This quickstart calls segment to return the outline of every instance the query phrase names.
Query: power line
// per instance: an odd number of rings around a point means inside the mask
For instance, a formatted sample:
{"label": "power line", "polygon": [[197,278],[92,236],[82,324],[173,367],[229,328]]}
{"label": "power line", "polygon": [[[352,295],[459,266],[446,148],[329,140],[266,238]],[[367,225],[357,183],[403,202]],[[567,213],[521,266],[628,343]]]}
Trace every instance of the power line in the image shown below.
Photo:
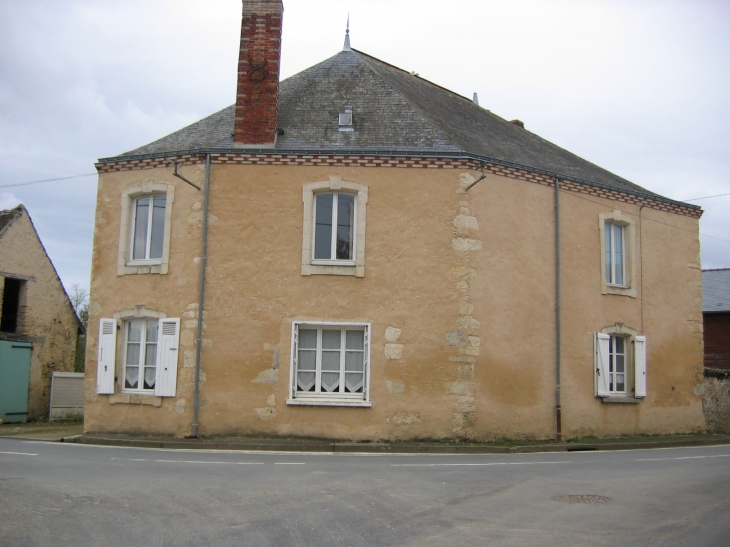
{"label": "power line", "polygon": [[730,195],[730,193],[726,193],[724,194],[716,195],[703,197],[690,199],[686,200],[681,200],[687,202],[713,198],[719,197],[726,196]]}
{"label": "power line", "polygon": [[5,188],[22,186],[40,183],[58,181],[73,179],[77,178],[93,176],[97,176],[98,173],[87,173],[89,174],[84,174],[65,177],[61,177],[39,180],[20,183],[11,184],[5,185],[0,185],[0,188]]}

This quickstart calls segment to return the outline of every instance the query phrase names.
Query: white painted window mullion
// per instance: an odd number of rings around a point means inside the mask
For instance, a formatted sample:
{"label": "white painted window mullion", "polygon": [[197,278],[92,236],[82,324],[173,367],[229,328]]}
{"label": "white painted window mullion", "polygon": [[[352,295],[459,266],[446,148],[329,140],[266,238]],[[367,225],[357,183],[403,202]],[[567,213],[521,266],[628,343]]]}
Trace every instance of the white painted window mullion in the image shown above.
{"label": "white painted window mullion", "polygon": [[318,328],[317,329],[316,359],[315,368],[316,372],[315,375],[315,393],[321,393],[321,385],[322,363],[322,327]]}

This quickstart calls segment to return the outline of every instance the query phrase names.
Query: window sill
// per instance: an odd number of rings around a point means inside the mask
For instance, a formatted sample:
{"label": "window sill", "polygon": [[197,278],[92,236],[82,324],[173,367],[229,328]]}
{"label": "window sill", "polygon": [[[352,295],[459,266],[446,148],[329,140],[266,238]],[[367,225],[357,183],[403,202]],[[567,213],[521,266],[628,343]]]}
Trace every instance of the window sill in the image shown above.
{"label": "window sill", "polygon": [[161,263],[148,264],[139,264],[129,263],[120,267],[119,265],[117,274],[118,276],[140,274],[167,274],[168,270],[168,265],[165,263]]}
{"label": "window sill", "polygon": [[160,407],[162,402],[161,397],[152,395],[122,393],[120,394],[114,394],[109,396],[109,404],[128,404],[147,405],[156,407]]}
{"label": "window sill", "polygon": [[355,407],[368,408],[372,407],[372,401],[368,401],[355,399],[320,398],[319,398],[291,398],[286,400],[286,405],[301,406],[318,406],[341,407]]}
{"label": "window sill", "polygon": [[618,286],[612,285],[605,285],[603,289],[603,294],[607,294],[627,296],[634,298],[636,298],[636,288]]}
{"label": "window sill", "polygon": [[602,403],[620,403],[637,404],[641,402],[643,398],[638,398],[626,396],[610,396],[601,398]]}
{"label": "window sill", "polygon": [[350,265],[325,265],[303,264],[301,274],[306,276],[313,275],[336,275],[347,276],[364,277],[364,266]]}

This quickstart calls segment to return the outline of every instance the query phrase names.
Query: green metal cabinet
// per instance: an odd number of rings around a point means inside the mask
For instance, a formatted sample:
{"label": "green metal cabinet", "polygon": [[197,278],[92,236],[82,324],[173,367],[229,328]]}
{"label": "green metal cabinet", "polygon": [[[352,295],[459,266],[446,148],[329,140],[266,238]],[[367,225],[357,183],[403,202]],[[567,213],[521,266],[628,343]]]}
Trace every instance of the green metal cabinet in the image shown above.
{"label": "green metal cabinet", "polygon": [[26,422],[28,413],[29,378],[32,343],[23,342],[0,341],[0,419],[6,422]]}

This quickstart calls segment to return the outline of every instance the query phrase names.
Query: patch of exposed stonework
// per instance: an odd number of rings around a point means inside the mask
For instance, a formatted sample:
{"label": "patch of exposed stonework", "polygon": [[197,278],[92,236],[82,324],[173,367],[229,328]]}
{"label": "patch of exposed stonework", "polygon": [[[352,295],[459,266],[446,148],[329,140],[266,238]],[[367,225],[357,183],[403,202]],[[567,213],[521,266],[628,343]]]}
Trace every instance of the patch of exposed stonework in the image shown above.
{"label": "patch of exposed stonework", "polygon": [[389,343],[385,345],[385,355],[386,359],[393,360],[400,360],[403,356],[404,346],[401,344],[397,344]]}
{"label": "patch of exposed stonework", "polygon": [[705,376],[703,400],[703,408],[707,430],[711,433],[717,433],[730,434],[730,371],[722,371],[714,369],[704,369]]}
{"label": "patch of exposed stonework", "polygon": [[465,331],[461,330],[455,330],[446,332],[446,342],[447,346],[461,346],[465,345],[467,339]]}
{"label": "patch of exposed stonework", "polygon": [[397,342],[401,334],[402,330],[394,327],[387,327],[385,333],[385,338],[387,342],[393,343]]}
{"label": "patch of exposed stonework", "polygon": [[[195,376],[194,372],[196,361],[196,341],[198,321],[200,318],[199,307],[197,303],[189,303],[183,315],[185,321],[181,321],[180,345],[192,349],[186,349],[183,353],[183,366],[178,372],[178,384],[180,393],[192,396],[194,391]],[[199,377],[199,391],[206,380],[205,372],[201,370]],[[212,340],[203,338],[201,341],[201,347],[212,347]],[[202,318],[203,318],[202,327],[203,332],[205,331],[208,312],[203,309]]]}
{"label": "patch of exposed stonework", "polygon": [[452,241],[452,248],[457,251],[471,251],[480,250],[482,247],[482,242],[478,240],[466,238],[454,238]]}
{"label": "patch of exposed stonework", "polygon": [[274,384],[278,383],[278,369],[266,369],[260,372],[257,377],[252,380],[252,383],[269,384]]}
{"label": "patch of exposed stonework", "polygon": [[405,386],[403,381],[399,380],[386,380],[386,388],[389,394],[402,394],[405,390]]}
{"label": "patch of exposed stonework", "polygon": [[176,402],[175,407],[175,411],[180,414],[182,414],[185,412],[186,400],[184,399],[178,399]]}
{"label": "patch of exposed stonework", "polygon": [[470,286],[479,273],[470,265],[471,252],[477,252],[483,248],[478,232],[479,228],[476,216],[472,215],[469,208],[469,195],[465,189],[476,180],[470,173],[461,173],[459,177],[459,186],[457,190],[459,197],[457,212],[453,219],[454,237],[451,244],[453,250],[458,251],[457,262],[452,268],[452,275],[456,282],[456,288],[459,293],[457,325],[459,329],[445,332],[445,343],[448,348],[455,348],[456,353],[448,357],[449,362],[457,364],[454,370],[454,381],[447,382],[446,387],[447,393],[456,397],[451,423],[454,436],[458,438],[469,438],[473,436],[469,428],[476,423],[476,408],[474,404],[475,384],[474,380],[476,360],[481,352],[481,339],[474,331],[481,327],[480,321],[473,316],[477,311],[470,295]]}
{"label": "patch of exposed stonework", "polygon": [[267,420],[273,420],[276,416],[276,409],[271,407],[264,407],[260,408],[254,408],[254,415],[257,419],[266,421]]}
{"label": "patch of exposed stonework", "polygon": [[419,412],[398,412],[392,416],[392,422],[397,425],[409,425],[421,423],[421,418]]}

